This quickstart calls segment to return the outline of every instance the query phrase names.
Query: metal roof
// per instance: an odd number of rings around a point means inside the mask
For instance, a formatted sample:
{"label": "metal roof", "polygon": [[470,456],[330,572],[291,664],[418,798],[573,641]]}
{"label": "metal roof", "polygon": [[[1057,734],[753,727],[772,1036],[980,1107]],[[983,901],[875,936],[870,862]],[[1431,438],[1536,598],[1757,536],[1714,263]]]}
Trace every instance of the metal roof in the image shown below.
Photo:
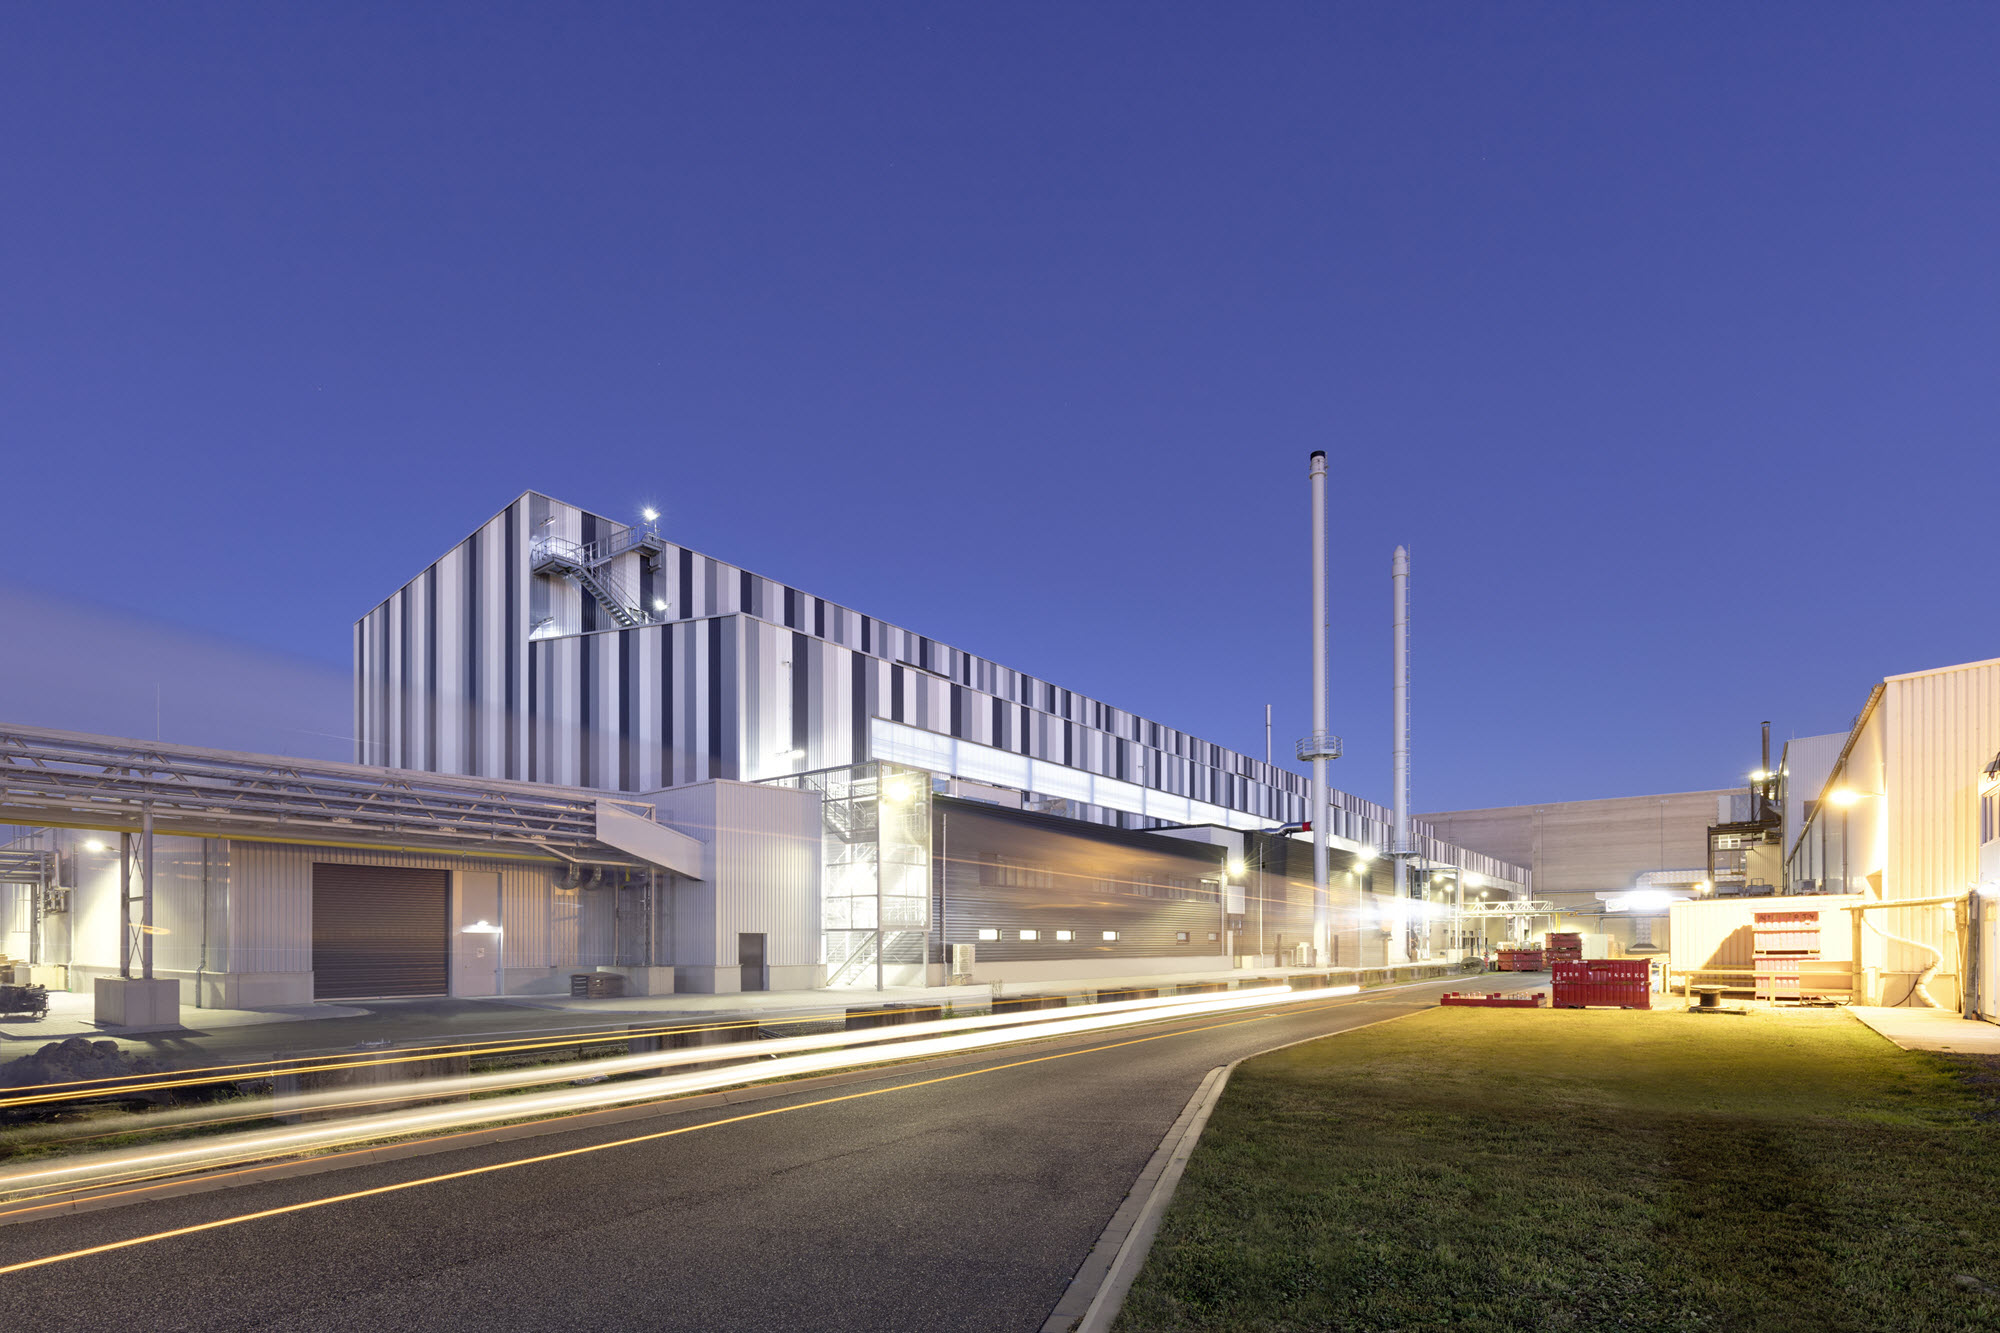
{"label": "metal roof", "polygon": [[598,839],[600,805],[655,822],[655,811],[648,802],[618,799],[593,790],[236,752],[0,724],[0,823],[126,832],[139,830],[143,810],[150,806],[156,832],[333,845],[409,848],[637,867],[650,863]]}

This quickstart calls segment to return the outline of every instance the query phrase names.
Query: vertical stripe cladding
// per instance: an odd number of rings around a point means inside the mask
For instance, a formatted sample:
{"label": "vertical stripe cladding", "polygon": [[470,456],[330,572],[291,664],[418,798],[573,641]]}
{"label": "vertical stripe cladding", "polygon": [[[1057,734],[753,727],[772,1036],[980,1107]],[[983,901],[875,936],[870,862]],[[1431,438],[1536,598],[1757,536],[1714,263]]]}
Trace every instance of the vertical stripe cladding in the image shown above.
{"label": "vertical stripe cladding", "polygon": [[[674,544],[653,559],[632,551],[618,558],[616,573],[627,587],[673,592],[665,625],[620,632],[576,584],[531,573],[533,543],[544,536],[588,541],[626,531],[622,524],[528,492],[357,622],[356,755],[390,766],[641,790],[717,777],[753,779],[867,758],[867,718],[878,712],[913,725],[1290,823],[1305,816],[1306,778],[992,662]],[[604,633],[620,633],[619,646],[594,647]],[[782,682],[769,671],[788,659],[790,678]],[[1337,792],[1370,813],[1379,808]],[[765,673],[753,687],[749,663]]]}

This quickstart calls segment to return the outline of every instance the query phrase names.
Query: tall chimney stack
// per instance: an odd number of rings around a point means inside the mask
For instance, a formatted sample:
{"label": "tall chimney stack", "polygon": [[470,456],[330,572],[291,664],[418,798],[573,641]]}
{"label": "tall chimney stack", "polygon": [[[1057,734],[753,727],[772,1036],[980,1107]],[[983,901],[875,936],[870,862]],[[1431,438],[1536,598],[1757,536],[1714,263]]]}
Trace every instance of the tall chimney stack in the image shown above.
{"label": "tall chimney stack", "polygon": [[1400,953],[1407,945],[1407,927],[1403,914],[1408,911],[1408,862],[1412,852],[1409,829],[1410,739],[1409,704],[1409,627],[1408,592],[1410,565],[1407,550],[1398,545],[1391,560],[1394,612],[1393,637],[1393,745],[1393,802],[1394,820],[1392,853],[1397,932],[1391,951]]}
{"label": "tall chimney stack", "polygon": [[1329,897],[1328,799],[1327,762],[1330,757],[1327,736],[1326,659],[1327,615],[1325,573],[1326,514],[1325,509],[1326,456],[1324,451],[1313,451],[1309,462],[1312,520],[1312,737],[1307,748],[1312,767],[1312,789],[1309,815],[1313,833],[1313,935],[1314,963],[1328,963],[1331,944],[1331,917]]}

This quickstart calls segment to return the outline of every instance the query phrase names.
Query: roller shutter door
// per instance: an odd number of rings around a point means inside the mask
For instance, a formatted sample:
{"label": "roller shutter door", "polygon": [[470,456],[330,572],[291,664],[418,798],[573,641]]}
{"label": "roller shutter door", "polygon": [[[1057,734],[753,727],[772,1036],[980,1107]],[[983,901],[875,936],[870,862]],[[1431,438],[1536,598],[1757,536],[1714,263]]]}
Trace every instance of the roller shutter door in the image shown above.
{"label": "roller shutter door", "polygon": [[449,929],[449,872],[444,870],[327,863],[313,866],[313,953],[314,991],[317,999],[436,996],[448,993]]}

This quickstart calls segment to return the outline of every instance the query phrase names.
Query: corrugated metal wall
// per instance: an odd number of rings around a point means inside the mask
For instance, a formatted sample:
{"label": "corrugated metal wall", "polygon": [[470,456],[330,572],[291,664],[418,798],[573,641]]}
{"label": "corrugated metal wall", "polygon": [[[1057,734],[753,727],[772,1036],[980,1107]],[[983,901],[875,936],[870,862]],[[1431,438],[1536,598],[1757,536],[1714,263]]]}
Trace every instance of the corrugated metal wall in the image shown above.
{"label": "corrugated metal wall", "polygon": [[[1888,679],[1880,713],[1885,718],[1882,791],[1886,792],[1887,853],[1882,892],[1887,899],[1916,898],[1964,892],[1979,879],[1978,797],[1981,773],[2000,748],[2000,659]],[[1953,910],[1916,908],[1875,913],[1890,933],[1942,951],[1945,960],[1929,989],[1942,1006],[1954,1004],[1961,971],[1961,942]],[[1892,969],[1922,966],[1920,952],[1891,944],[1886,965]]]}
{"label": "corrugated metal wall", "polygon": [[596,898],[600,912],[609,893],[566,891],[557,887],[555,868],[515,861],[457,858],[420,854],[235,841],[231,842],[232,890],[231,964],[211,963],[211,970],[250,972],[310,971],[312,944],[312,867],[315,862],[491,871],[501,875],[508,969],[564,966],[577,964],[577,919],[583,910],[580,899]]}

